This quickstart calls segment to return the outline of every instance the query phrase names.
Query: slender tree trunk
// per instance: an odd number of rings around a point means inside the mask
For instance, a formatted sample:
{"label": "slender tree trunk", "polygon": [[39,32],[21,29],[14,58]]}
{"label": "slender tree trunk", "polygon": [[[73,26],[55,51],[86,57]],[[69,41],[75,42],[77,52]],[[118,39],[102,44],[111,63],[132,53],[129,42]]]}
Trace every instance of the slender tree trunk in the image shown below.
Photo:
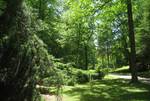
{"label": "slender tree trunk", "polygon": [[104,57],[103,55],[101,59],[102,66],[103,68],[105,64],[104,63]]}
{"label": "slender tree trunk", "polygon": [[85,50],[85,70],[89,69],[88,68],[88,46],[86,45],[84,46]]}
{"label": "slender tree trunk", "polygon": [[77,51],[76,57],[76,61],[75,62],[78,68],[79,66],[79,39],[77,39],[77,47],[76,51]]}
{"label": "slender tree trunk", "polygon": [[106,54],[107,52],[106,56],[107,54],[107,68],[109,68],[109,63],[110,65],[109,60],[109,46],[107,41]]}
{"label": "slender tree trunk", "polygon": [[128,44],[126,40],[127,39],[125,35],[123,35],[122,41],[123,39],[123,43],[124,53],[123,51],[124,55],[125,58],[127,64],[129,61],[130,63],[129,58],[130,58],[129,53],[130,55],[128,48]]}
{"label": "slender tree trunk", "polygon": [[80,46],[80,39],[81,35],[80,37],[81,33],[81,30],[80,32],[81,26],[80,22],[78,25],[78,29],[77,40],[77,47],[76,52],[77,52],[76,57],[76,61],[75,61],[78,68],[79,66],[79,60],[80,62],[79,58],[80,54],[79,50]]}
{"label": "slender tree trunk", "polygon": [[136,54],[135,45],[135,41],[134,26],[133,22],[132,9],[132,5],[131,0],[127,0],[127,6],[128,16],[128,20],[129,34],[130,48],[131,49],[130,56],[130,60],[129,58],[130,63],[129,66],[130,64],[132,78],[131,81],[132,82],[137,82],[138,80],[136,66]]}

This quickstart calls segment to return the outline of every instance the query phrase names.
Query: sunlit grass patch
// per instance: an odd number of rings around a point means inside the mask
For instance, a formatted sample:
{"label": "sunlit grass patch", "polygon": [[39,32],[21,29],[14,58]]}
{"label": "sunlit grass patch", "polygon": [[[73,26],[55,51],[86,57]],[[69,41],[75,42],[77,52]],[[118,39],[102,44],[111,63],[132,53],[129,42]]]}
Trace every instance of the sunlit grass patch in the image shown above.
{"label": "sunlit grass patch", "polygon": [[139,89],[135,88],[137,89],[130,88],[125,89],[130,92],[150,92],[148,90],[144,89]]}
{"label": "sunlit grass patch", "polygon": [[114,76],[111,75],[107,75],[103,78],[107,80],[112,79],[118,79],[118,76],[112,75]]}
{"label": "sunlit grass patch", "polygon": [[[106,76],[104,80],[96,81],[92,81],[92,82],[81,85],[77,85],[73,87],[66,87],[67,89],[68,90],[64,89],[64,97],[65,101],[149,101],[150,97],[150,86],[141,83],[137,84],[129,84],[129,80],[124,80],[116,78],[118,77]],[[116,79],[111,79],[111,78],[115,78]]]}
{"label": "sunlit grass patch", "polygon": [[120,73],[129,73],[129,66],[123,66],[123,67],[115,69],[113,72]]}

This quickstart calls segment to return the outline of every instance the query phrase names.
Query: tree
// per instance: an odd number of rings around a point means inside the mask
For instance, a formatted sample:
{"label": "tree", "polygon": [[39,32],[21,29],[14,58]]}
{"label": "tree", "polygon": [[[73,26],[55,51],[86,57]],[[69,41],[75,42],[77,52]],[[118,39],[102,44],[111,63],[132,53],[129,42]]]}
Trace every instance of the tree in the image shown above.
{"label": "tree", "polygon": [[136,57],[135,42],[135,36],[134,29],[133,18],[132,9],[132,5],[131,0],[127,0],[127,4],[128,18],[128,22],[129,34],[130,48],[131,50],[130,55],[129,64],[131,71],[131,73],[132,77],[131,82],[133,82],[133,83],[138,81],[137,75],[136,62]]}
{"label": "tree", "polygon": [[97,48],[99,54],[99,58],[103,61],[100,61],[101,68],[102,67],[114,67],[116,68],[124,65],[128,65],[128,46],[127,33],[126,22],[127,24],[126,15],[126,6],[124,2],[124,0],[117,0],[110,2],[106,3],[104,7],[103,7],[99,13],[98,11],[96,16],[97,17],[95,17],[98,24],[96,26],[97,30],[96,32],[98,37],[97,38],[98,43]]}
{"label": "tree", "polygon": [[93,9],[92,4],[93,3],[89,0],[85,1],[80,0],[78,1],[73,1],[69,0],[68,2],[67,0],[65,7],[68,9],[65,9],[62,15],[62,22],[63,22],[59,29],[59,33],[61,33],[61,37],[63,38],[59,40],[63,47],[62,47],[64,54],[62,57],[63,58],[65,62],[70,62],[68,61],[75,63],[75,66],[86,70],[90,67],[93,68],[92,66],[96,63],[95,62],[96,58],[94,58],[94,53],[95,47],[93,38],[94,32],[94,18],[92,14],[91,9]]}
{"label": "tree", "polygon": [[39,96],[35,89],[36,87],[37,79],[38,79],[46,72],[50,71],[51,69],[52,62],[51,61],[51,56],[50,56],[45,48],[45,44],[39,39],[33,30],[31,26],[32,21],[31,21],[29,13],[30,12],[27,8],[26,2],[23,0],[13,0],[15,1],[10,0],[6,0],[5,3],[7,6],[2,10],[4,10],[0,16],[0,33],[4,34],[0,37],[1,43],[0,41],[1,46],[0,57],[0,90],[0,100],[3,101],[30,101],[34,100],[38,101],[39,100]]}

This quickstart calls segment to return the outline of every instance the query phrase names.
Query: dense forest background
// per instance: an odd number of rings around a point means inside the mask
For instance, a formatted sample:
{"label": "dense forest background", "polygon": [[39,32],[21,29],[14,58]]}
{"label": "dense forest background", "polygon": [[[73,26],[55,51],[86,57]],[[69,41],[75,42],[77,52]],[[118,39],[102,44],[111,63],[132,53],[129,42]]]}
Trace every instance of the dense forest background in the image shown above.
{"label": "dense forest background", "polygon": [[[108,71],[108,69],[118,68],[124,66],[131,65],[133,61],[136,66],[132,65],[139,71],[150,69],[150,4],[149,0],[132,0],[132,10],[133,20],[132,29],[135,34],[135,47],[131,43],[130,32],[129,8],[128,10],[130,0],[0,0],[0,96],[0,101],[38,101],[39,97],[39,93],[36,90],[36,85],[56,86],[58,89],[60,85],[69,84],[73,85],[75,81],[81,83],[87,79],[83,71],[95,70],[99,73],[102,71]],[[132,48],[135,48],[136,60],[132,61],[132,52]],[[80,75],[84,74],[76,80],[75,75]],[[78,79],[84,76],[83,81]],[[137,72],[135,70],[131,73]],[[131,72],[132,68],[130,68]]]}

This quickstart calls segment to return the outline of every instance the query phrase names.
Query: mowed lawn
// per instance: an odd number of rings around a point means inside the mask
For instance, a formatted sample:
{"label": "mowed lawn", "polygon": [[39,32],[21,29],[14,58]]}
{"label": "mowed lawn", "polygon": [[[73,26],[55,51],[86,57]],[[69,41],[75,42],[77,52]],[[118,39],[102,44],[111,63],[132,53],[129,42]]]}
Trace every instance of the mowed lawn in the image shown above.
{"label": "mowed lawn", "polygon": [[147,85],[142,83],[138,83],[133,85],[134,84],[129,84],[129,80],[120,79],[113,77],[106,76],[104,80],[98,81],[93,81],[90,83],[85,84],[81,85],[71,86],[64,86],[63,89],[63,101],[150,101],[150,85]]}

